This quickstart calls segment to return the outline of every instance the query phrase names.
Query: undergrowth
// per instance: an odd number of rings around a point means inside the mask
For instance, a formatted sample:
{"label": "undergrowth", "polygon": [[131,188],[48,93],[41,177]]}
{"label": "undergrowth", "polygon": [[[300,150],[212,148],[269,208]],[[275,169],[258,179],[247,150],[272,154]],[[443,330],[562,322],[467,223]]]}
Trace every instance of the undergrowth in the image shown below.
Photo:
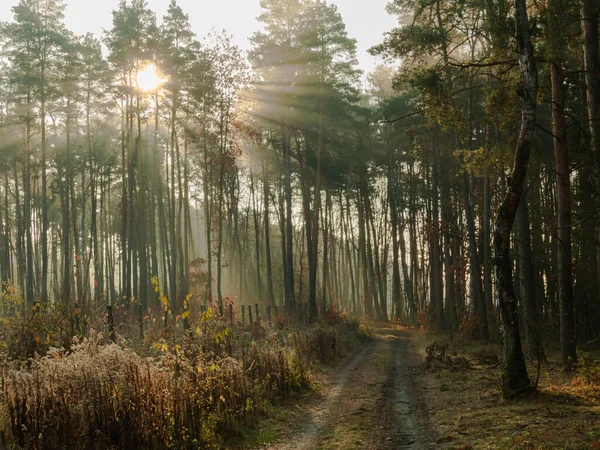
{"label": "undergrowth", "polygon": [[334,311],[328,312],[318,324],[295,327],[283,324],[267,329],[256,323],[246,327],[216,315],[209,309],[183,334],[171,336],[167,334],[150,345],[134,350],[131,343],[122,338],[115,344],[101,334],[90,331],[85,337],[75,337],[66,347],[49,349],[43,356],[37,354],[25,360],[15,360],[5,350],[0,363],[0,436],[3,448],[44,449],[165,448],[220,448],[227,438],[238,434],[280,398],[309,387],[311,383],[311,371],[315,361],[326,362],[346,353],[365,336],[359,324]]}

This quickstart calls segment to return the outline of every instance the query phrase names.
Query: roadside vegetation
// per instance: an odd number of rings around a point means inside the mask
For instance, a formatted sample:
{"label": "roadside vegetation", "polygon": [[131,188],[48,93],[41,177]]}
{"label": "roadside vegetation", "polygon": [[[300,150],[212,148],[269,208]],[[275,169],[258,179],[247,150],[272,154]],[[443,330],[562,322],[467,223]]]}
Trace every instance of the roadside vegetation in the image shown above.
{"label": "roadside vegetation", "polygon": [[[271,326],[259,319],[244,326],[236,317],[220,316],[213,305],[185,327],[162,329],[161,323],[144,336],[159,335],[157,340],[128,338],[118,334],[115,344],[104,334],[88,330],[85,337],[75,335],[66,346],[55,347],[68,333],[72,317],[54,309],[39,310],[5,325],[3,330],[9,338],[0,363],[0,421],[2,448],[51,449],[144,448],[219,448],[249,428],[273,406],[293,393],[311,390],[315,365],[330,362],[344,355],[367,337],[361,325],[335,310],[329,310],[318,323],[307,326],[276,318]],[[34,355],[26,359],[13,359],[18,353]],[[53,324],[51,329],[39,329],[38,323]]]}

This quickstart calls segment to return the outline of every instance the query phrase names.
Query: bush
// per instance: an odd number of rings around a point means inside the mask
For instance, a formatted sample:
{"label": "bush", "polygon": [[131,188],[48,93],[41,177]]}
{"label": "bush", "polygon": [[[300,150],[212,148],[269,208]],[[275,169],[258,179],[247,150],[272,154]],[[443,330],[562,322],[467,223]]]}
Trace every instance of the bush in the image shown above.
{"label": "bush", "polygon": [[25,359],[44,354],[52,347],[58,347],[69,348],[73,336],[81,336],[87,325],[86,320],[81,316],[78,309],[67,306],[51,306],[39,304],[21,314],[15,314],[2,320],[0,331],[2,347],[10,359]]}

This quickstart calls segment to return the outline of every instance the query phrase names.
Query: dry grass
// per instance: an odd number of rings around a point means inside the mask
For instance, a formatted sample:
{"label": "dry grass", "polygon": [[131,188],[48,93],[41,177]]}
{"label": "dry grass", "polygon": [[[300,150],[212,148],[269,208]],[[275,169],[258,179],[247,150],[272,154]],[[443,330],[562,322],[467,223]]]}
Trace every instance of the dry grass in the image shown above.
{"label": "dry grass", "polygon": [[[556,362],[560,359],[557,354],[549,352],[548,363],[541,366],[538,393],[527,398],[512,402],[502,401],[500,393],[500,366],[493,363],[493,355],[499,355],[499,347],[495,344],[466,340],[456,336],[449,342],[449,336],[436,333],[414,332],[414,338],[425,361],[427,347],[435,341],[449,344],[449,352],[467,361],[469,367],[450,368],[441,363],[424,373],[424,388],[431,422],[439,430],[439,448],[462,449],[510,449],[514,448],[537,449],[577,449],[600,448],[600,388],[597,384],[588,382],[583,376],[566,377]],[[536,365],[529,364],[529,376],[535,379],[537,371]]]}
{"label": "dry grass", "polygon": [[226,319],[205,313],[187,336],[168,336],[154,343],[150,349],[151,356],[142,356],[131,348],[125,339],[114,345],[92,331],[86,339],[80,338],[66,350],[51,349],[47,354],[24,361],[11,361],[5,357],[0,364],[0,427],[3,448],[45,449],[166,448],[219,448],[229,439],[237,437],[277,400],[310,387],[313,361],[327,362],[349,351],[364,336],[359,325],[335,314],[330,314],[326,320],[312,327],[271,329],[233,325]]}

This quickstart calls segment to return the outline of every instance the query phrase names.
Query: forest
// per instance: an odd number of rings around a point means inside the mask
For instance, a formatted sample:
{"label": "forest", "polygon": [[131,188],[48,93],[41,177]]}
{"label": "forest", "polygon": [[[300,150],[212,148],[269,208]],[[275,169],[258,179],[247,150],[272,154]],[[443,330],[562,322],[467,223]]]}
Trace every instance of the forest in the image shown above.
{"label": "forest", "polygon": [[[367,74],[359,68],[357,42],[348,32],[342,15],[333,0],[263,0],[249,52],[241,49],[227,30],[196,36],[187,12],[174,0],[161,18],[142,0],[120,0],[103,35],[78,35],[66,28],[64,0],[13,0],[12,16],[0,23],[0,443],[3,449],[202,448],[343,449],[452,448],[600,448],[600,4],[595,0],[390,0],[386,12],[398,21],[369,52],[384,62]],[[459,411],[456,388],[495,418]]]}

